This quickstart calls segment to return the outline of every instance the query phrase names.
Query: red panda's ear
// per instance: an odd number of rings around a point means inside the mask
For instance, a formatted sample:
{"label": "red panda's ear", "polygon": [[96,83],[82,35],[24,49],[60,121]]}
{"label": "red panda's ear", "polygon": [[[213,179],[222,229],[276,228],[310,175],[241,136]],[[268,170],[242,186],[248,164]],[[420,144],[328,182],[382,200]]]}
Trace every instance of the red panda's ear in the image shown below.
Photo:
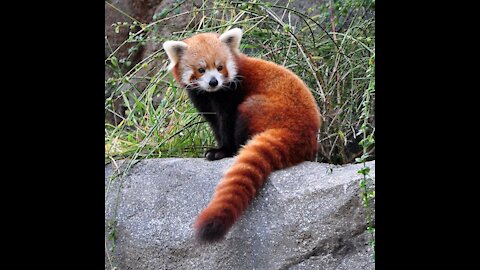
{"label": "red panda's ear", "polygon": [[219,39],[224,43],[228,45],[234,52],[238,52],[240,44],[241,39],[243,34],[242,30],[239,28],[234,28],[232,29],[227,31],[220,35]]}
{"label": "red panda's ear", "polygon": [[163,47],[170,61],[170,65],[168,67],[169,72],[178,62],[179,62],[180,58],[185,51],[188,46],[186,43],[179,41],[167,41],[163,43]]}

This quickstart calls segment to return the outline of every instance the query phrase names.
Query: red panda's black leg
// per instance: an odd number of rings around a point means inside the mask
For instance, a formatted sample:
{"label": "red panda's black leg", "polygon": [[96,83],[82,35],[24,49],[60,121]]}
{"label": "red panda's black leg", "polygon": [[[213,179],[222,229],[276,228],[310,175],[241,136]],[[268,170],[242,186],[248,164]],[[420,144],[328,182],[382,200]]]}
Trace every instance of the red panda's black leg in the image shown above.
{"label": "red panda's black leg", "polygon": [[227,157],[231,157],[235,155],[238,151],[241,146],[245,144],[248,138],[247,123],[243,118],[235,113],[230,114],[225,112],[219,115],[224,117],[219,117],[218,129],[220,133],[219,136],[220,140],[217,140],[219,148],[210,149],[205,153],[205,157],[209,160],[216,160],[221,159]]}
{"label": "red panda's black leg", "polygon": [[231,84],[228,88],[214,92],[197,91],[192,88],[187,88],[187,93],[192,102],[197,109],[208,122],[214,133],[217,144],[217,148],[209,149],[205,154],[206,160],[216,160],[234,156],[237,152],[240,146],[246,142],[246,127],[245,122],[238,120],[237,113],[238,105],[244,100],[244,95],[241,90],[237,89],[238,84]]}
{"label": "red panda's black leg", "polygon": [[237,152],[238,148],[235,144],[234,135],[236,112],[231,110],[222,110],[223,108],[218,108],[217,118],[218,122],[217,121],[218,127],[217,125],[218,136],[216,136],[217,140],[218,148],[209,149],[204,156],[209,160],[216,160],[224,158],[233,156]]}
{"label": "red panda's black leg", "polygon": [[205,158],[210,161],[217,160],[227,157],[230,157],[234,155],[232,153],[228,153],[221,149],[211,148],[205,154]]}
{"label": "red panda's black leg", "polygon": [[[218,111],[218,107],[215,100],[215,94],[195,90],[187,87],[187,93],[190,99],[195,107],[202,116],[208,123],[210,127],[213,131],[215,138],[220,148],[222,140],[220,128],[219,123]],[[225,157],[218,153],[217,155],[218,149],[214,148],[209,150],[205,153],[205,157],[209,160],[214,160],[219,159]]]}

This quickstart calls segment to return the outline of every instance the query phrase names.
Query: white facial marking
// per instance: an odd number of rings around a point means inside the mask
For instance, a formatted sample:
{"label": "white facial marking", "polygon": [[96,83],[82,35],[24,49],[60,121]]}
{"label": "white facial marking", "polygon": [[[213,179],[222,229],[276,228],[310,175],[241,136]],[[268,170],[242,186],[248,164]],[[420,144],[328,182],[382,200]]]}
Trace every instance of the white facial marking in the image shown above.
{"label": "white facial marking", "polygon": [[[204,90],[208,92],[214,92],[220,89],[225,81],[225,77],[216,69],[208,69],[210,70],[206,70],[202,77],[200,77],[197,81],[198,85]],[[218,83],[216,86],[210,86],[209,84],[212,78],[216,79]]]}
{"label": "white facial marking", "polygon": [[188,67],[186,67],[182,70],[184,70],[181,77],[182,82],[187,85],[190,84],[190,79],[193,74],[194,73],[192,69]]}

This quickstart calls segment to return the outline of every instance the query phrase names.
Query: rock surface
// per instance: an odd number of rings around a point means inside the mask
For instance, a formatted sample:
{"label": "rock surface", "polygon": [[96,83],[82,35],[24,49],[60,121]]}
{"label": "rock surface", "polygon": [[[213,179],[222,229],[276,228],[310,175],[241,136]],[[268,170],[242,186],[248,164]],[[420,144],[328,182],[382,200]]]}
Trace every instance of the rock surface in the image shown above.
{"label": "rock surface", "polygon": [[[106,252],[105,269],[112,269],[115,265],[119,270],[130,269],[358,269],[374,269],[371,247],[367,243],[370,236],[366,231],[365,207],[361,203],[360,175],[356,172],[362,165],[337,166],[311,162],[306,162],[291,168],[274,172],[256,198],[240,219],[232,228],[223,241],[215,244],[201,245],[194,241],[192,226],[196,216],[207,204],[222,174],[233,162],[232,158],[209,162],[202,159],[169,159],[144,160],[133,166],[127,176],[109,181],[114,170],[110,164],[105,169],[106,200],[105,211],[105,234],[109,235],[111,222],[116,221],[115,232],[116,242],[107,241],[108,248],[115,244],[114,252]],[[370,175],[375,176],[375,161],[367,163],[371,170]]]}

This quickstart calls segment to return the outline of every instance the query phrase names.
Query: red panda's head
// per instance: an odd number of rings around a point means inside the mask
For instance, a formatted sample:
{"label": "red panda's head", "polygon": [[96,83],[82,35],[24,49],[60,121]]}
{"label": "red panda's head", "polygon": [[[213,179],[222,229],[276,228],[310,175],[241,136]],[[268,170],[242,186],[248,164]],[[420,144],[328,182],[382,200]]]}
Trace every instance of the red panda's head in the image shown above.
{"label": "red panda's head", "polygon": [[237,74],[237,67],[234,56],[239,53],[239,47],[242,35],[242,30],[238,28],[234,28],[220,35],[213,33],[205,33],[196,35],[181,41],[167,41],[162,45],[170,61],[169,70],[172,70],[176,80],[183,85],[190,86],[206,91],[211,92],[217,91],[234,80]]}

